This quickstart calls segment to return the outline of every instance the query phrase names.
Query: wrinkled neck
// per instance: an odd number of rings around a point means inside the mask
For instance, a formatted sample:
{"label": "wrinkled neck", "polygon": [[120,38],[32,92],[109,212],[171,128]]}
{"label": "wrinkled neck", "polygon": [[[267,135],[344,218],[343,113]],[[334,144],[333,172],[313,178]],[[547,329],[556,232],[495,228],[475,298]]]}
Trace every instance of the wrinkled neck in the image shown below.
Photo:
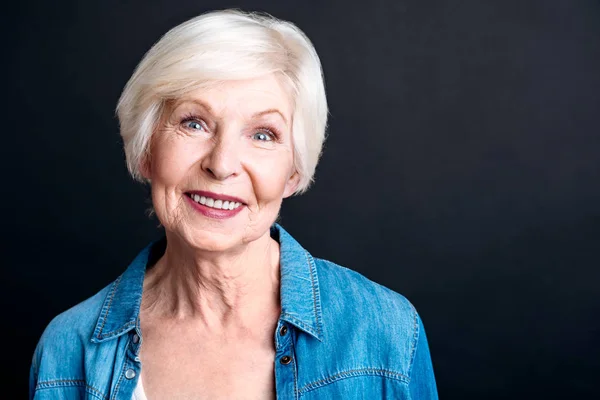
{"label": "wrinkled neck", "polygon": [[190,248],[176,238],[168,237],[165,252],[151,269],[147,271],[144,283],[144,294],[142,304],[142,311],[161,318],[185,319],[198,318],[210,326],[223,326],[233,322],[244,325],[246,321],[253,321],[263,313],[275,313],[280,308],[279,291],[279,244],[267,233],[266,235],[231,252],[208,252]]}

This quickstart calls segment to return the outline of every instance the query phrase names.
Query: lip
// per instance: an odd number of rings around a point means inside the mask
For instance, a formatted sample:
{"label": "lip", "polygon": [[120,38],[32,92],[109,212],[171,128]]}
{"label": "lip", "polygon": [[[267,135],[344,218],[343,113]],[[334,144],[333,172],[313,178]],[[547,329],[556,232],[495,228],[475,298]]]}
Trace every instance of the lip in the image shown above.
{"label": "lip", "polygon": [[195,194],[201,196],[208,197],[217,200],[228,201],[232,201],[241,203],[242,205],[246,205],[246,203],[241,199],[236,197],[219,194],[208,191],[197,191],[193,190],[195,191],[189,191],[185,193],[188,194]]}
{"label": "lip", "polygon": [[[200,191],[194,191],[186,193],[185,197],[192,207],[206,217],[213,219],[221,220],[231,218],[240,213],[245,206],[245,204],[234,197],[229,196],[217,195],[210,192]],[[242,203],[238,208],[231,210],[217,209],[195,202],[189,195],[194,194],[212,198],[218,200],[238,201],[238,202]]]}

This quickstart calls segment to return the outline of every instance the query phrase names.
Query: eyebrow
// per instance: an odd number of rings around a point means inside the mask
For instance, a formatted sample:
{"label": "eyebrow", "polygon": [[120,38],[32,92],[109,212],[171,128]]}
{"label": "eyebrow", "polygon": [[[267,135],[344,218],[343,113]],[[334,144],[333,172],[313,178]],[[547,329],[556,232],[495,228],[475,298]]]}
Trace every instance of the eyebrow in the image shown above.
{"label": "eyebrow", "polygon": [[282,112],[277,109],[268,109],[263,111],[255,113],[252,117],[255,118],[263,116],[269,114],[280,114],[278,115],[282,118],[286,125],[288,125],[288,123],[287,119],[283,114]]}
{"label": "eyebrow", "polygon": [[[175,107],[177,107],[185,103],[189,102],[197,104],[203,108],[209,113],[214,116],[215,114],[214,110],[209,104],[197,99],[191,99],[181,99],[180,101],[176,102]],[[254,118],[262,117],[262,116],[270,114],[278,114],[282,119],[285,122],[286,126],[289,126],[288,120],[283,113],[279,110],[275,108],[271,108],[266,110],[254,113],[251,117]]]}
{"label": "eyebrow", "polygon": [[175,101],[173,107],[174,109],[184,104],[188,103],[192,103],[197,105],[205,109],[209,114],[214,115],[215,115],[213,108],[209,105],[209,104],[197,99],[187,98],[182,98]]}

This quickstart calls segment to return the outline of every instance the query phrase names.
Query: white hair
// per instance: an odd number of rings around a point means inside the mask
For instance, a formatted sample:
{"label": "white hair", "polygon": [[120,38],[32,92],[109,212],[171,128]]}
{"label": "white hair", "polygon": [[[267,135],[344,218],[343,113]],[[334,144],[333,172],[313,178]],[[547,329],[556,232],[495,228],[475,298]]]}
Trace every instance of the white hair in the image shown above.
{"label": "white hair", "polygon": [[117,106],[117,112],[129,171],[136,180],[144,181],[140,168],[150,155],[150,141],[155,127],[161,117],[166,101],[178,98],[188,92],[217,82],[257,78],[269,74],[274,74],[281,78],[290,91],[294,107],[292,131],[294,150],[294,166],[300,178],[296,193],[303,193],[311,183],[323,146],[328,113],[321,64],[313,45],[303,32],[292,23],[280,20],[266,14],[248,13],[235,10],[225,10],[206,13],[182,23],[169,31],[146,53],[123,90]]}

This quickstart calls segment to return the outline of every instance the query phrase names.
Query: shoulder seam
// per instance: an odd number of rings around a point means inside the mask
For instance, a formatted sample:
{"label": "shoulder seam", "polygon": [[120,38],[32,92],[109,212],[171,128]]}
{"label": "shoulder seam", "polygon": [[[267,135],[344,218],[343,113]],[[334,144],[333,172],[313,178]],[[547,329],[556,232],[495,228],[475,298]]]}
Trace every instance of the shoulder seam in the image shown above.
{"label": "shoulder seam", "polygon": [[314,259],[324,263],[330,266],[338,268],[343,271],[347,272],[353,276],[364,280],[368,283],[388,293],[398,297],[403,301],[409,304],[414,311],[414,307],[410,301],[403,294],[396,291],[380,283],[373,280],[359,272],[347,267],[340,265],[328,260],[316,258]]}

